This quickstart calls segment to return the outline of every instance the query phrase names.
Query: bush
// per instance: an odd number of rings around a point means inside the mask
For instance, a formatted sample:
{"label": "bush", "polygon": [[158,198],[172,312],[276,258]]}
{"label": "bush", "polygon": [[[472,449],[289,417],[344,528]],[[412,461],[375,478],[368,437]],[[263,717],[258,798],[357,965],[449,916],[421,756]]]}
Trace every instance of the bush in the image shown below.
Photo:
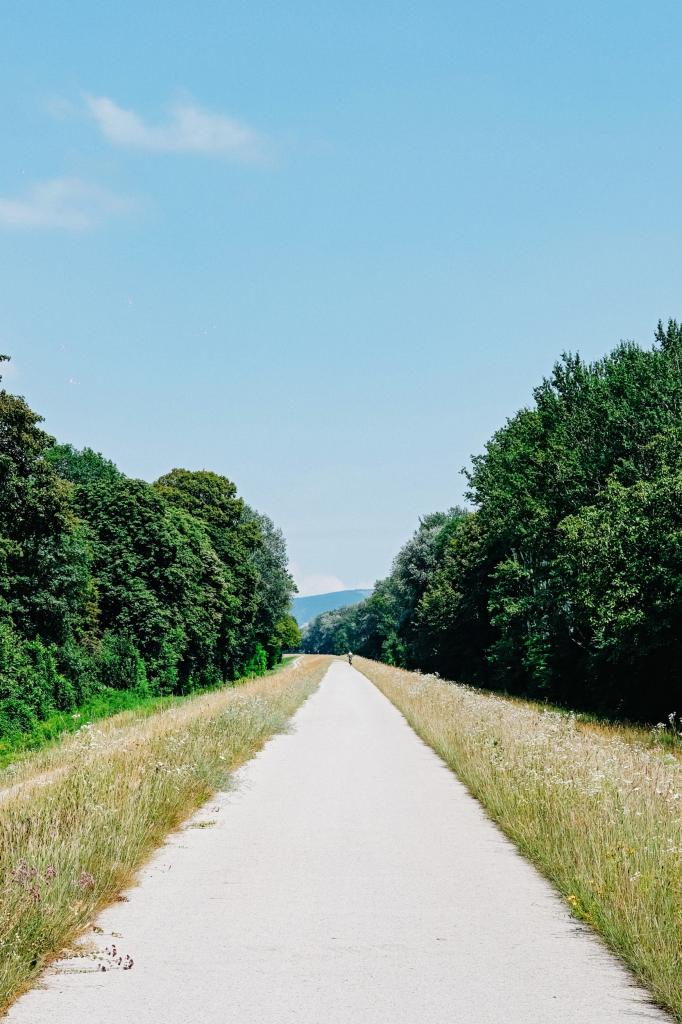
{"label": "bush", "polygon": [[98,665],[94,656],[71,639],[55,651],[59,671],[70,683],[74,692],[74,699],[76,706],[80,705],[88,701],[96,692],[100,686],[98,674]]}
{"label": "bush", "polygon": [[99,674],[101,684],[112,689],[145,691],[149,689],[145,664],[137,649],[128,637],[116,634],[106,633],[102,642],[99,661]]}
{"label": "bush", "polygon": [[35,687],[42,694],[40,713],[42,718],[52,710],[65,711],[71,711],[76,706],[76,696],[74,686],[58,670],[54,652],[39,640],[26,643],[25,648],[30,664]]}
{"label": "bush", "polygon": [[256,643],[254,652],[247,662],[244,668],[244,676],[260,676],[266,674],[268,667],[267,653],[261,643]]}
{"label": "bush", "polygon": [[150,669],[153,691],[161,695],[170,695],[179,693],[182,689],[181,685],[179,667],[181,659],[181,653],[185,646],[185,640],[184,631],[180,628],[171,631],[168,638],[161,642],[158,656],[154,660]]}
{"label": "bush", "polygon": [[302,641],[302,637],[300,629],[296,620],[291,614],[283,618],[276,624],[274,636],[282,651],[295,651],[299,649]]}
{"label": "bush", "polygon": [[0,727],[4,733],[31,729],[35,723],[37,715],[45,715],[50,708],[44,692],[36,685],[34,675],[23,644],[9,623],[0,623]]}

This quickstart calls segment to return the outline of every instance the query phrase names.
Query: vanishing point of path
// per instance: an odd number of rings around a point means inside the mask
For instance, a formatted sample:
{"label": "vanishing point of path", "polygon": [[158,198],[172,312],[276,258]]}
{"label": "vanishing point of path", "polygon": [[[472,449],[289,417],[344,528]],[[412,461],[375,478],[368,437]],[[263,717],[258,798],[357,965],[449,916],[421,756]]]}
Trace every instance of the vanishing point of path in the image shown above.
{"label": "vanishing point of path", "polygon": [[413,732],[386,699],[358,672],[336,661],[317,692],[297,714],[291,734],[277,737],[239,773],[240,787],[210,801],[189,827],[171,838],[142,873],[128,900],[104,911],[90,937],[101,950],[112,942],[135,959],[134,969],[98,971],[95,957],[60,962],[8,1012],[9,1024],[485,1024],[627,1024],[668,1019],[633,986],[628,975],[589,932],[572,920],[550,888],[490,823],[465,789]]}

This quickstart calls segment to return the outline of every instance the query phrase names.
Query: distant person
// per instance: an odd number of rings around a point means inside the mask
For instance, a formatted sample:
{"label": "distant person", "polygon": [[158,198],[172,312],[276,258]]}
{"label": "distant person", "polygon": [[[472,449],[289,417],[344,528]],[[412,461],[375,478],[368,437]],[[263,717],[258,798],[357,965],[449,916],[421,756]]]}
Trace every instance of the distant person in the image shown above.
{"label": "distant person", "polygon": [[352,652],[348,651],[347,655],[348,663],[352,666],[353,655]]}

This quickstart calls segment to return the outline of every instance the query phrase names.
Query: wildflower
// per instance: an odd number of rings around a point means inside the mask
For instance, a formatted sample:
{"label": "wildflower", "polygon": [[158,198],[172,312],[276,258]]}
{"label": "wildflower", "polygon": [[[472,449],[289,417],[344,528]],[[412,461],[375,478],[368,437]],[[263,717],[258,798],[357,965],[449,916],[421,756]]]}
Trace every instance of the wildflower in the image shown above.
{"label": "wildflower", "polygon": [[19,884],[24,885],[27,883],[30,877],[30,869],[26,860],[22,858],[17,864],[12,874],[12,880]]}
{"label": "wildflower", "polygon": [[94,887],[95,883],[95,877],[90,873],[83,870],[77,880],[76,884],[81,890],[85,891]]}

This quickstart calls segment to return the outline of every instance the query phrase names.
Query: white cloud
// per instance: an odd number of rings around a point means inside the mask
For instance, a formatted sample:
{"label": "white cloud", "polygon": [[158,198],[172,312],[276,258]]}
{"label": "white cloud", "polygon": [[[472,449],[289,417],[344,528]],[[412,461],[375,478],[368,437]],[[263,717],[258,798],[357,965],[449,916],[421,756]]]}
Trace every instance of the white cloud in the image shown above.
{"label": "white cloud", "polygon": [[58,178],[34,184],[22,198],[0,198],[0,227],[20,229],[58,229],[81,230],[93,227],[112,216],[129,211],[132,205],[130,201],[94,184],[75,178]]}
{"label": "white cloud", "polygon": [[316,574],[307,574],[296,578],[300,596],[312,596],[321,594],[349,589],[343,581],[334,575]]}
{"label": "white cloud", "polygon": [[109,98],[88,96],[86,102],[103,135],[114,145],[168,153],[188,153],[229,156],[237,159],[250,160],[257,158],[262,151],[262,142],[258,134],[246,125],[226,115],[208,112],[189,102],[179,102],[170,107],[170,119],[163,125],[148,124],[137,112],[123,108]]}

